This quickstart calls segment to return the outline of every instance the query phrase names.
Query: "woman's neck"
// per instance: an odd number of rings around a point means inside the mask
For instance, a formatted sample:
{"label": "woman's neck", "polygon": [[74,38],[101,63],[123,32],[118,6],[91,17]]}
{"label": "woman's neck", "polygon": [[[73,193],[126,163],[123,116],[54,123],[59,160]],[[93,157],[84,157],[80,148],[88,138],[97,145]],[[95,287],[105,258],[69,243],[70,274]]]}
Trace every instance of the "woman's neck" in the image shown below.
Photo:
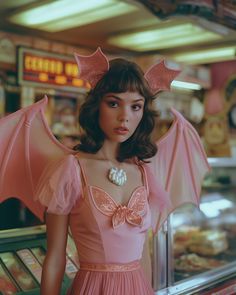
{"label": "woman's neck", "polygon": [[103,145],[99,151],[98,150],[97,156],[98,154],[101,158],[102,159],[113,161],[113,162],[118,160],[116,160],[118,153],[119,147],[119,143],[107,141],[105,140]]}

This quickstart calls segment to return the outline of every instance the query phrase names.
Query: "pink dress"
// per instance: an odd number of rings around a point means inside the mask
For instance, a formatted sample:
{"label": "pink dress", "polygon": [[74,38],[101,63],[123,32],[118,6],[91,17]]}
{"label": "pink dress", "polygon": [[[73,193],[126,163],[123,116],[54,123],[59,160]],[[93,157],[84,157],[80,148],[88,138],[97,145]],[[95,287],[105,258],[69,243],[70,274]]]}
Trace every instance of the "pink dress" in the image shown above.
{"label": "pink dress", "polygon": [[[142,256],[143,247],[147,230],[151,227],[152,223],[150,205],[150,201],[155,207],[155,203],[149,197],[149,191],[146,172],[142,165],[139,166],[143,177],[143,185],[136,188],[133,192],[126,206],[121,205],[116,203],[109,194],[99,187],[90,186],[86,179],[86,176],[80,163],[73,155],[69,155],[49,169],[42,180],[40,181],[41,185],[38,189],[37,195],[41,202],[48,207],[47,211],[52,213],[61,214],[69,214],[69,225],[78,251],[80,262],[80,268],[67,294],[70,295],[109,295],[113,294],[122,295],[126,294],[133,295],[153,295],[154,291],[145,276],[139,262]],[[157,202],[160,209],[166,205],[165,194]]]}
{"label": "pink dress", "polygon": [[[81,262],[81,269],[75,279],[70,294],[100,294],[104,295],[117,294],[153,294],[151,287],[146,281],[139,266],[139,262],[142,252],[145,233],[151,224],[155,233],[170,212],[185,203],[191,203],[198,206],[202,180],[209,167],[200,139],[196,131],[186,119],[179,113],[172,109],[175,119],[169,131],[156,143],[158,147],[158,153],[152,158],[150,163],[140,168],[143,174],[143,184],[134,191],[127,205],[123,206],[116,204],[109,194],[97,187],[90,186],[83,174],[77,160],[73,155],[76,152],[66,148],[56,140],[48,126],[44,113],[44,108],[47,103],[47,97],[45,99],[1,119],[0,124],[0,167],[0,202],[12,196],[16,196],[39,217],[43,220],[45,205],[49,212],[56,214],[65,214],[70,216],[70,226],[78,251]],[[39,200],[42,204],[35,202],[35,198]],[[167,201],[170,195],[171,203]]]}

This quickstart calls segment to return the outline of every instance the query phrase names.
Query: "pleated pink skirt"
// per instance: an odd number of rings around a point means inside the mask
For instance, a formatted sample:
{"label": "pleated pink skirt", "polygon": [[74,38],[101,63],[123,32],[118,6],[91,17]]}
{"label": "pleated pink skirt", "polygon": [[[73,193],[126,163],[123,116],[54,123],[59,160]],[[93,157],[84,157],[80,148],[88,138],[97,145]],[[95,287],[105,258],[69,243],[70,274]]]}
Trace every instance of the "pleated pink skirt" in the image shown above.
{"label": "pleated pink skirt", "polygon": [[123,271],[122,268],[118,270],[107,271],[106,269],[100,270],[95,270],[96,266],[93,270],[84,269],[80,269],[75,277],[71,287],[68,291],[66,295],[127,295],[154,295],[154,292],[150,284],[145,277],[144,273],[140,266],[132,270]]}

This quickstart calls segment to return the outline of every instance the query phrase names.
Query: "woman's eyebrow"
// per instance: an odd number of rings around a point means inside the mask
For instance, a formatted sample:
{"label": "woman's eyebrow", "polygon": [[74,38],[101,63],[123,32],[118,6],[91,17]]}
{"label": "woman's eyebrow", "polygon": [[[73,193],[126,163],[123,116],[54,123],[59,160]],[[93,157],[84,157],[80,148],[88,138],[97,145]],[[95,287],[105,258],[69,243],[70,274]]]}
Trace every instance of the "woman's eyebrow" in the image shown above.
{"label": "woman's eyebrow", "polygon": [[[120,101],[121,101],[125,100],[123,99],[118,96],[112,94],[110,95],[104,96],[107,98],[112,97]],[[142,102],[140,101],[144,102],[144,98],[139,98],[133,101],[131,102]]]}
{"label": "woman's eyebrow", "polygon": [[141,98],[134,100],[134,102],[144,102],[145,101],[144,98]]}
{"label": "woman's eyebrow", "polygon": [[104,97],[106,98],[114,98],[120,101],[122,101],[122,99],[121,98],[117,96],[112,94],[109,94]]}

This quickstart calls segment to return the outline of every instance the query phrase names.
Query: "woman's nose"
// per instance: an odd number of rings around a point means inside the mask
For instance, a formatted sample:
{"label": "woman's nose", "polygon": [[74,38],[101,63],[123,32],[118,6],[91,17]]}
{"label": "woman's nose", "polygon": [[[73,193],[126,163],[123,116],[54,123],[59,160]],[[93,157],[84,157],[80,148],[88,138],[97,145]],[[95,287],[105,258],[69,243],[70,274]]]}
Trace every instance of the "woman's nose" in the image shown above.
{"label": "woman's nose", "polygon": [[119,118],[118,116],[119,121],[124,122],[128,122],[129,120],[129,115],[128,110],[124,109],[121,109],[121,110],[119,114]]}

